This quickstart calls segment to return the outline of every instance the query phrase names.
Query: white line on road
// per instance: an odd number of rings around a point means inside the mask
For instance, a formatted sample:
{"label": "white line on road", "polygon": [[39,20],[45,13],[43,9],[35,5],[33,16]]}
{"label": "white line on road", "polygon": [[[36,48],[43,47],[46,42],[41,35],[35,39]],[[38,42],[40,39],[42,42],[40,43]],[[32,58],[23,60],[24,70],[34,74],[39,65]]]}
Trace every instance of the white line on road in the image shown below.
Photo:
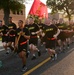
{"label": "white line on road", "polygon": [[4,51],[6,49],[2,48],[1,47],[0,51]]}

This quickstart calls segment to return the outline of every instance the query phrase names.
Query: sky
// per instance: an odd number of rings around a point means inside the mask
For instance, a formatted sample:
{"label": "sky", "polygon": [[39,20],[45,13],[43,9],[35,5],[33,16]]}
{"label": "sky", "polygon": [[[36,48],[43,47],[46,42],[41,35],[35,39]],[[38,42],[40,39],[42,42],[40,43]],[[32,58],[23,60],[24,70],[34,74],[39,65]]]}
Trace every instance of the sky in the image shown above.
{"label": "sky", "polygon": [[[26,18],[28,14],[34,1],[35,0],[25,0],[24,5],[25,3],[26,9]],[[39,0],[42,2],[43,2],[45,5],[47,0]],[[49,12],[50,12],[49,8],[48,11]]]}
{"label": "sky", "polygon": [[42,1],[45,5],[47,0],[39,0]]}

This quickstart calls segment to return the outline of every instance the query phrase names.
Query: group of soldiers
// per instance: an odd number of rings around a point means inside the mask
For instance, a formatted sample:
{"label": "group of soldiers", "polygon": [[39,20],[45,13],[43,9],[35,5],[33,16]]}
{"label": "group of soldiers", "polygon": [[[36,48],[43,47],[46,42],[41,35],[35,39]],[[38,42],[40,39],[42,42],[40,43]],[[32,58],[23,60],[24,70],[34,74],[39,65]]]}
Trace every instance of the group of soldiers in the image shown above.
{"label": "group of soldiers", "polygon": [[49,55],[52,58],[50,59],[55,59],[56,61],[57,57],[57,53],[56,50],[55,50],[58,45],[59,47],[59,52],[64,52],[67,46],[69,49],[69,45],[73,42],[74,38],[74,23],[71,21],[67,23],[64,23],[63,19],[60,19],[59,21],[47,19],[46,18],[44,22],[41,21],[41,20],[37,23],[35,23],[33,18],[32,17],[28,18],[25,22],[25,25],[22,20],[20,20],[18,21],[18,25],[16,25],[16,24],[12,22],[12,17],[9,17],[9,24],[7,25],[3,25],[1,19],[0,22],[0,35],[2,38],[3,47],[5,48],[6,52],[6,54],[9,54],[8,46],[11,50],[11,51],[15,53],[16,51],[17,53],[22,60],[23,65],[22,67],[22,71],[26,71],[27,67],[26,66],[26,60],[29,54],[29,52],[34,56],[30,59],[35,60],[36,58],[36,57],[35,53],[37,52],[39,57],[40,55],[41,57],[41,52],[38,47],[38,39],[42,40],[41,41],[40,43],[45,45],[46,50],[48,51]]}

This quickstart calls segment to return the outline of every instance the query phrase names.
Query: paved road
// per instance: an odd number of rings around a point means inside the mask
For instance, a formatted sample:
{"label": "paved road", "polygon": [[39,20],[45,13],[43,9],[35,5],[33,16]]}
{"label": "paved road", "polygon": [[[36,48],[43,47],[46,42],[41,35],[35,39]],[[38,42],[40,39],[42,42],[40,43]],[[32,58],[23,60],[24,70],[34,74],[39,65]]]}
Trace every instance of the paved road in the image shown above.
{"label": "paved road", "polygon": [[74,46],[73,48],[74,44],[73,43],[73,45],[72,45],[71,45],[69,50],[68,51],[67,49],[65,53],[58,54],[58,59],[55,61],[50,61],[52,60],[49,61],[45,64],[30,74],[28,75],[74,75]]}
{"label": "paved road", "polygon": [[43,72],[41,75],[74,75],[74,51],[72,52],[67,56],[60,61],[58,62],[60,63],[57,63]]}
{"label": "paved road", "polygon": [[[67,52],[59,54],[58,55],[58,60],[52,62],[51,60],[47,62],[41,66],[37,69],[30,73],[29,75],[74,75],[74,54],[73,49],[74,51],[73,47],[74,45],[73,43],[70,47],[71,48],[65,51]],[[21,70],[22,64],[20,63],[22,63],[20,58],[19,58],[17,54],[13,54],[11,51],[10,54],[6,55],[5,52],[6,51],[1,51],[0,54],[0,60],[4,61],[3,62],[3,66],[4,67],[0,68],[0,75],[23,75],[24,74],[25,75],[25,72],[21,72]],[[33,68],[37,65],[45,61],[49,56],[50,55],[46,52],[45,51],[44,46],[42,47],[40,47],[40,49],[42,53],[42,54],[39,58],[36,52],[36,55],[37,59],[32,61],[31,59],[32,55],[31,54],[27,60],[27,64],[28,70],[27,71],[31,70]]]}
{"label": "paved road", "polygon": [[[5,51],[5,50],[1,51],[0,52],[0,61],[1,59],[3,63],[3,67],[1,68],[0,69],[0,75],[21,75],[25,73],[20,70],[22,69],[21,66],[22,68],[22,63],[20,58],[19,58],[17,54],[13,54],[11,51],[10,54],[7,55]],[[32,59],[31,61],[32,55],[30,54],[28,59],[27,60],[27,67],[28,67],[27,71],[34,67],[35,66],[39,63],[46,59],[49,55],[47,55],[49,54],[44,51],[44,47],[39,48],[41,49],[42,54],[39,58],[36,52],[36,55],[37,59],[32,61]]]}

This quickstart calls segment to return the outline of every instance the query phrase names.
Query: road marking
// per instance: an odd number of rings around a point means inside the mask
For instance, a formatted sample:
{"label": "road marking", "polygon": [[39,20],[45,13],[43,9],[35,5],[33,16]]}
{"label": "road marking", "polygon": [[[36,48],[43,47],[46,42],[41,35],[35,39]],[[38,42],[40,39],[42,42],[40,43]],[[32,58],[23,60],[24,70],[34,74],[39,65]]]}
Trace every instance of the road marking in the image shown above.
{"label": "road marking", "polygon": [[0,51],[4,51],[3,47],[1,50],[0,48]]}
{"label": "road marking", "polygon": [[31,73],[35,70],[40,67],[51,59],[50,57],[48,58],[42,62],[40,63],[36,66],[31,69],[22,75],[27,75]]}
{"label": "road marking", "polygon": [[73,48],[69,51],[67,52],[69,52],[73,50],[74,50],[74,48]]}
{"label": "road marking", "polygon": [[[31,69],[22,75],[28,75],[38,68],[40,67],[51,59],[50,57],[48,58],[36,66]],[[73,50],[74,48],[70,49]]]}
{"label": "road marking", "polygon": [[[6,49],[2,48],[1,47],[0,52],[5,50]],[[9,49],[8,47],[7,49]]]}

